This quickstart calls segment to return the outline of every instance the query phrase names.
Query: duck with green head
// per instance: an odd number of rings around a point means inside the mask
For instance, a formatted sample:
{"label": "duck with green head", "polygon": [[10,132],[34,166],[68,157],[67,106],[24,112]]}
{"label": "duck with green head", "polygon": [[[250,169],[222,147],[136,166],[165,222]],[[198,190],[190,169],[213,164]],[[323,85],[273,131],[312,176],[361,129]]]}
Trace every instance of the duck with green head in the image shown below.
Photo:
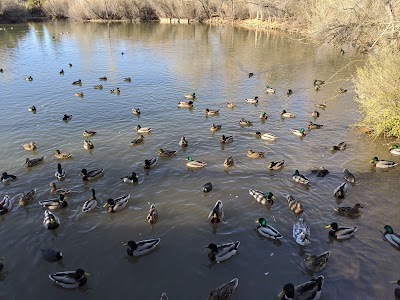
{"label": "duck with green head", "polygon": [[212,243],[208,245],[203,248],[207,248],[211,251],[208,253],[208,258],[212,261],[219,263],[228,259],[235,255],[240,244],[239,240],[238,242],[234,242],[217,245],[213,243]]}
{"label": "duck with green head", "polygon": [[398,145],[392,145],[389,150],[391,151],[389,152],[393,155],[398,155],[396,156],[400,155],[400,149]]}
{"label": "duck with green head", "polygon": [[276,198],[273,194],[272,192],[263,193],[263,192],[257,190],[251,189],[249,189],[249,194],[259,203],[265,205],[269,205],[269,206],[273,205],[274,201]]}
{"label": "duck with green head", "polygon": [[190,168],[194,168],[196,169],[205,167],[208,164],[202,161],[194,160],[190,155],[186,160],[186,166]]}
{"label": "duck with green head", "polygon": [[65,197],[63,194],[59,194],[56,200],[49,200],[39,201],[39,204],[43,206],[41,207],[51,210],[53,210],[61,208],[66,208],[68,205],[67,200],[66,202]]}
{"label": "duck with green head", "polygon": [[398,250],[400,250],[400,235],[394,232],[393,228],[391,226],[387,225],[384,226],[385,231],[383,234],[386,240],[393,246]]}
{"label": "duck with green head", "polygon": [[261,235],[270,239],[274,239],[274,240],[278,239],[282,239],[283,237],[275,228],[270,225],[268,225],[266,219],[262,218],[257,219],[259,220],[254,221],[260,225],[257,226],[257,230]]}
{"label": "duck with green head", "polygon": [[292,134],[302,137],[306,136],[306,133],[304,128],[296,129],[294,129],[290,128],[290,129],[292,133]]}
{"label": "duck with green head", "polygon": [[214,224],[222,222],[225,222],[225,218],[222,201],[220,200],[218,200],[213,207],[210,212],[208,216],[209,221]]}
{"label": "duck with green head", "polygon": [[372,157],[371,164],[374,166],[378,168],[389,169],[387,168],[392,168],[398,165],[399,164],[393,161],[385,160],[379,160],[378,157],[374,157],[373,159]]}
{"label": "duck with green head", "polygon": [[357,227],[347,227],[343,226],[339,227],[337,223],[335,222],[328,225],[325,227],[331,229],[329,232],[329,236],[330,236],[337,239],[347,239],[353,236],[356,231],[357,231]]}
{"label": "duck with green head", "polygon": [[324,282],[324,278],[321,274],[318,278],[314,278],[302,284],[295,286],[291,283],[286,284],[283,288],[282,292],[277,296],[281,300],[319,300],[322,292],[322,287]]}

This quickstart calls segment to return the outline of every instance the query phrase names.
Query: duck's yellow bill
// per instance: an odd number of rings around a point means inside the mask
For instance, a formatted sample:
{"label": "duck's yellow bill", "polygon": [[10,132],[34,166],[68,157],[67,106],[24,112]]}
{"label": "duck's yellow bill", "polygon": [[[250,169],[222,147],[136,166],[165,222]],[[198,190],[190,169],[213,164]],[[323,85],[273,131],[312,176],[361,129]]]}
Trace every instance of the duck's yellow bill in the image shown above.
{"label": "duck's yellow bill", "polygon": [[105,207],[109,204],[107,203],[106,203],[102,206]]}
{"label": "duck's yellow bill", "polygon": [[274,196],[272,196],[271,199],[276,200],[276,197]]}
{"label": "duck's yellow bill", "polygon": [[327,225],[327,226],[324,227],[326,228],[331,228],[331,225]]}
{"label": "duck's yellow bill", "polygon": [[259,224],[259,220],[257,220],[254,222]]}
{"label": "duck's yellow bill", "polygon": [[[397,284],[399,282],[397,281],[392,281],[389,283],[393,284]],[[0,257],[0,259],[1,259],[1,258]]]}
{"label": "duck's yellow bill", "polygon": [[90,274],[85,272],[84,275],[86,276],[90,276]]}
{"label": "duck's yellow bill", "polygon": [[279,299],[281,299],[285,296],[285,292],[283,289],[278,295]]}

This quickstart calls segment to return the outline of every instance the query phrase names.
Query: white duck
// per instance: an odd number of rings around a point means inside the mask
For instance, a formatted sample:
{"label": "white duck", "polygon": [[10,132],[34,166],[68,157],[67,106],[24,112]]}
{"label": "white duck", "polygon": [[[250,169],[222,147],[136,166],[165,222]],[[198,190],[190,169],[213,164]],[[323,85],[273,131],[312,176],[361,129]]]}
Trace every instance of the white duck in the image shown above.
{"label": "white duck", "polygon": [[310,229],[309,225],[305,222],[303,218],[299,218],[299,220],[294,224],[293,229],[293,236],[297,244],[304,246],[310,244]]}

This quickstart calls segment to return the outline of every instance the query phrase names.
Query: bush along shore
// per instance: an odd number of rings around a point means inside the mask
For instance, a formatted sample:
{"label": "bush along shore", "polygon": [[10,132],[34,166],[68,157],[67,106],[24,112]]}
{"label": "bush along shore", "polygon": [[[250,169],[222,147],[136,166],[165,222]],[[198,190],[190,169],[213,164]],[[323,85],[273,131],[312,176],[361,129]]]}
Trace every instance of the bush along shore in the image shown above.
{"label": "bush along shore", "polygon": [[238,25],[253,28],[275,29],[296,32],[318,43],[323,43],[346,49],[353,48],[361,52],[371,53],[366,60],[366,65],[358,70],[354,79],[355,88],[362,115],[360,123],[373,129],[374,136],[391,136],[400,137],[400,77],[397,73],[400,68],[399,50],[400,32],[400,6],[397,0],[289,0],[285,1],[277,0],[231,0],[227,1],[217,0],[73,0],[0,0],[0,23],[12,23],[51,19],[67,19],[77,21],[129,21],[134,22],[159,21],[177,23],[197,22]]}

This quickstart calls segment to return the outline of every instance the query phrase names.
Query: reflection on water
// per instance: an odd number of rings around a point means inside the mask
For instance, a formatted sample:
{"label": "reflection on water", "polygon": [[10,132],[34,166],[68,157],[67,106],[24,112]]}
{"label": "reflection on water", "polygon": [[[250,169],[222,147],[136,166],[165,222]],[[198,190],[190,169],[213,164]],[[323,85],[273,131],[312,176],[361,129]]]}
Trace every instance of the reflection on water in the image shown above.
{"label": "reflection on water", "polygon": [[[13,299],[46,296],[61,299],[107,297],[135,295],[135,299],[158,299],[164,290],[173,299],[204,299],[211,289],[237,276],[240,280],[235,299],[274,298],[286,282],[301,283],[311,278],[302,265],[304,255],[332,251],[328,266],[322,273],[326,279],[323,291],[323,299],[392,299],[393,288],[389,283],[397,278],[399,266],[396,250],[383,240],[379,231],[387,223],[400,230],[396,185],[399,171],[383,172],[370,167],[369,160],[374,156],[384,159],[391,158],[384,141],[372,141],[348,129],[359,117],[350,78],[356,66],[348,63],[356,58],[329,48],[321,49],[299,42],[296,37],[274,33],[249,31],[237,28],[197,25],[53,23],[5,26],[0,33],[0,67],[5,71],[0,76],[1,101],[0,170],[17,175],[20,179],[6,186],[0,185],[0,198],[7,194],[15,200],[11,213],[0,216],[0,255],[5,257],[5,269],[0,274],[0,299]],[[43,210],[35,203],[23,208],[16,206],[19,194],[37,188],[37,200],[51,199],[49,182],[54,181],[58,163],[52,154],[56,149],[74,154],[73,158],[61,162],[68,175],[58,186],[73,189],[68,208],[54,212],[61,218],[61,226],[54,232],[42,227]],[[311,244],[301,249],[292,238],[292,227],[297,218],[289,209],[285,197],[289,193],[303,203],[305,220],[311,225]],[[52,286],[46,274],[80,267],[90,273],[88,286],[76,291],[68,291]],[[127,209],[111,215],[100,207],[87,214],[81,212],[82,204],[89,198],[92,187],[101,205],[108,199],[131,193]],[[238,255],[218,265],[210,265],[202,246],[237,240],[241,242]],[[159,249],[139,259],[128,258],[123,242],[161,236]],[[354,237],[345,241],[331,241],[324,226],[335,221],[342,225],[360,227]],[[335,201],[333,191],[342,181],[342,168],[347,168],[357,176],[357,183],[340,203]],[[324,124],[323,129],[309,131],[303,140],[291,134],[290,128],[305,128],[317,103],[327,102],[326,110],[319,109],[318,124]],[[265,217],[284,237],[278,244],[258,236],[254,220]],[[226,223],[215,226],[207,222],[207,215],[217,199],[224,203]],[[143,160],[154,157],[158,148],[178,151],[175,158],[160,159],[155,169],[143,171]],[[248,193],[249,188],[272,192],[278,199],[270,209],[259,204]],[[352,219],[336,215],[333,208],[338,205],[352,206],[359,202],[365,207],[358,219]],[[65,254],[62,263],[49,264],[41,259],[40,248],[57,247]],[[83,169],[105,168],[104,177],[84,183],[78,174]],[[139,135],[133,130],[136,125],[153,129],[142,144],[131,147],[130,142]],[[153,227],[145,221],[151,202],[157,206],[161,218]],[[183,94],[196,92],[193,109],[177,109],[178,101],[184,101]],[[97,135],[90,138],[95,148],[89,152],[83,148],[83,130],[97,130]],[[208,163],[202,170],[188,170],[184,163],[187,156]],[[293,182],[291,178],[296,168],[311,180],[309,187]],[[45,156],[45,163],[31,169],[23,168],[24,159]],[[266,142],[255,137],[255,131],[272,133],[278,137],[276,142]],[[133,171],[139,175],[139,184],[124,184],[120,179]],[[268,171],[268,162],[285,159],[285,165],[281,171]],[[248,149],[266,152],[266,159],[250,159],[245,155]],[[311,168],[321,165],[331,172],[322,178],[311,173]],[[347,149],[333,154],[328,149],[342,141],[347,141]],[[25,151],[20,144],[35,141],[39,149],[32,153]],[[222,134],[235,136],[232,144],[221,145],[219,141]],[[329,81],[316,93],[312,82],[316,78]],[[280,112],[284,109],[297,115],[295,119],[280,119]],[[232,155],[236,165],[230,168],[223,168],[224,159]],[[220,109],[220,115],[205,117],[205,108]],[[214,189],[208,194],[202,193],[202,186],[210,180]],[[245,104],[245,99],[259,96],[259,106]],[[187,149],[179,147],[178,143],[183,134],[189,141]],[[254,123],[249,127],[238,126],[241,117]],[[265,84],[276,88],[276,94],[265,94]],[[222,124],[222,130],[211,133],[211,123]],[[141,108],[140,119],[131,113],[133,107]],[[67,124],[62,121],[63,114],[74,115]],[[258,117],[263,110],[269,115],[265,122]],[[111,94],[109,90],[118,88],[122,91],[119,95]],[[31,105],[36,105],[37,114],[27,111]],[[338,95],[338,87],[348,89],[347,93]],[[225,102],[233,102],[236,108],[228,109]],[[71,85],[78,79],[82,79],[82,86]],[[77,92],[84,92],[84,98],[74,97]],[[288,89],[294,90],[290,98],[285,94]],[[98,84],[104,85],[102,90],[93,89]],[[34,81],[24,80],[31,75]],[[108,81],[99,81],[105,75]],[[123,81],[131,76],[132,82]]]}

